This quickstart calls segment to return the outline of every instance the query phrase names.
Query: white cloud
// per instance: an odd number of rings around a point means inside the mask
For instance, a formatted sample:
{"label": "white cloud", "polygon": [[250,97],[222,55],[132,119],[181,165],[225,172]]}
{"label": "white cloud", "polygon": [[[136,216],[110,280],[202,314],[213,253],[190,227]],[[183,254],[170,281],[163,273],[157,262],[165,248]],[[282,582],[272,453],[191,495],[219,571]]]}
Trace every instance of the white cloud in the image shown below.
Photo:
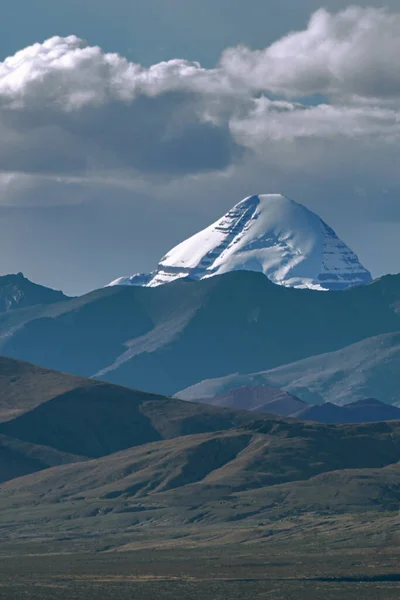
{"label": "white cloud", "polygon": [[231,77],[254,90],[265,90],[290,97],[321,93],[334,98],[387,100],[400,98],[400,72],[397,58],[400,53],[400,13],[391,13],[384,9],[353,7],[334,14],[324,9],[318,10],[310,19],[307,29],[289,34],[263,50],[253,51],[245,47],[227,49],[221,58],[220,67]]}
{"label": "white cloud", "polygon": [[117,54],[103,52],[101,48],[88,46],[85,41],[72,35],[65,38],[57,36],[19,51],[15,56],[7,58],[0,66],[0,95],[3,107],[22,108],[43,107],[43,103],[65,112],[82,109],[87,106],[98,106],[115,101],[129,103],[140,95],[155,96],[168,92],[189,91],[201,91],[203,81],[207,81],[206,91],[211,88],[222,89],[221,83],[215,72],[202,69],[198,63],[178,59],[159,63],[147,68],[132,62]]}
{"label": "white cloud", "polygon": [[265,143],[299,140],[310,138],[318,140],[341,138],[355,138],[364,139],[371,138],[389,143],[397,140],[400,134],[400,112],[390,108],[375,107],[335,105],[321,104],[317,106],[305,106],[301,104],[284,101],[272,101],[263,96],[254,100],[253,109],[246,117],[233,120],[231,126],[236,138],[245,146],[262,148]]}
{"label": "white cloud", "polygon": [[204,99],[204,94],[214,94],[213,89],[222,87],[212,71],[208,72],[195,63],[179,60],[158,64],[146,69],[116,54],[104,53],[99,47],[90,47],[74,36],[66,38],[55,37],[44,42],[25,49],[0,64],[0,170],[5,171],[75,174],[117,169],[167,175],[181,174],[226,168],[241,152],[230,132],[229,123],[222,109],[217,116],[213,106],[219,104],[215,94],[208,104]]}
{"label": "white cloud", "polygon": [[[345,154],[350,140],[358,142],[364,147],[374,145],[378,161],[384,146],[388,154],[400,135],[400,74],[396,58],[400,53],[400,13],[354,7],[334,14],[322,9],[315,13],[304,31],[291,33],[263,50],[255,51],[242,47],[226,50],[215,69],[203,69],[200,64],[180,59],[159,63],[147,68],[131,62],[117,54],[106,53],[74,36],[56,37],[24,49],[0,64],[0,172],[21,174],[21,183],[1,187],[8,197],[16,198],[18,189],[27,201],[29,185],[45,187],[60,176],[75,183],[85,177],[97,182],[100,178],[129,181],[144,178],[155,181],[211,172],[231,172],[233,167],[257,154],[257,160],[286,161],[289,153],[293,157],[306,142],[309,161],[327,155],[326,145],[334,143]],[[326,102],[313,106],[300,98],[321,93]],[[304,166],[304,155],[297,163]]]}

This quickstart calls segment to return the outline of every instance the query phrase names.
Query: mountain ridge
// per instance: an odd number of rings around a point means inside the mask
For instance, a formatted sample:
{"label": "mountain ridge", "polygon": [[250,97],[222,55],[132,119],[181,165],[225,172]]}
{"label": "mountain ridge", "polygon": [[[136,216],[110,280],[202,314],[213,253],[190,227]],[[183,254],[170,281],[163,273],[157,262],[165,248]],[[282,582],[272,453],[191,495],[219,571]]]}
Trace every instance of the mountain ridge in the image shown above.
{"label": "mountain ridge", "polygon": [[12,310],[31,307],[35,305],[56,303],[60,301],[69,299],[63,292],[52,289],[39,284],[34,283],[28,279],[21,272],[16,274],[0,275],[0,313],[4,313]]}
{"label": "mountain ridge", "polygon": [[203,380],[235,373],[251,373],[275,368],[326,352],[332,352],[376,335],[391,333],[400,329],[400,276],[387,276],[369,285],[350,288],[342,292],[329,291],[322,293],[308,289],[297,289],[276,285],[261,273],[236,271],[198,281],[180,280],[159,287],[123,286],[107,287],[77,298],[50,305],[14,310],[0,316],[0,351],[3,355],[86,377],[95,375],[110,382],[150,392],[172,395]]}
{"label": "mountain ridge", "polygon": [[362,423],[369,423],[396,420],[400,420],[400,408],[395,405],[390,404],[371,398],[365,398],[347,404],[343,406],[330,402],[319,404],[309,404],[284,390],[263,384],[255,386],[243,386],[229,390],[215,396],[201,397],[196,397],[196,391],[207,390],[211,393],[213,381],[198,384],[175,396],[188,401],[219,406],[228,407],[238,410],[248,410],[257,414],[261,413],[274,414],[278,416],[329,424]]}
{"label": "mountain ridge", "polygon": [[24,455],[26,462],[36,457],[42,458],[45,454],[43,448],[47,449],[49,455],[48,460],[70,462],[75,457],[96,458],[138,445],[186,435],[229,429],[251,421],[253,417],[250,413],[192,403],[131,389],[92,379],[83,378],[53,371],[11,359],[0,357],[0,414],[2,418],[0,425],[0,447],[3,454]]}

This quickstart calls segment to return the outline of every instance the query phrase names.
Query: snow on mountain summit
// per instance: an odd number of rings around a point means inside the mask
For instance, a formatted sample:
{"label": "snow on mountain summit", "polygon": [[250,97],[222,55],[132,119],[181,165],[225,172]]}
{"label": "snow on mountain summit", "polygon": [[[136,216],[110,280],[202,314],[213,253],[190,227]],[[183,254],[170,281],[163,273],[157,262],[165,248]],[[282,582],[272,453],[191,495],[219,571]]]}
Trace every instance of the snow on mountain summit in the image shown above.
{"label": "snow on mountain summit", "polygon": [[291,287],[305,287],[323,290],[340,290],[354,285],[367,284],[372,280],[370,273],[362,266],[356,254],[343,243],[332,229],[314,213],[303,206],[279,194],[249,196],[237,204],[216,222],[176,246],[162,258],[156,271],[149,274],[140,274],[115,280],[110,285],[129,285],[156,286],[182,278],[202,279],[235,270],[246,270],[262,272],[274,283]]}

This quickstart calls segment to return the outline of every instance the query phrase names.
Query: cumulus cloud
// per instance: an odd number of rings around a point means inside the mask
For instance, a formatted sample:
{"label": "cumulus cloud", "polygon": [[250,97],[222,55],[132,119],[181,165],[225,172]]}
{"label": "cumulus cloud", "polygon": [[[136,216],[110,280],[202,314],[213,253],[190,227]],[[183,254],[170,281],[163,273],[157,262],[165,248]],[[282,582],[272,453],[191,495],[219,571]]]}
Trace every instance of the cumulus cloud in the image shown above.
{"label": "cumulus cloud", "polygon": [[[256,51],[241,47],[226,50],[214,69],[204,69],[199,63],[176,59],[146,68],[114,53],[107,53],[74,36],[56,37],[24,49],[0,64],[0,172],[23,175],[21,188],[26,189],[27,176],[77,178],[119,177],[123,178],[178,179],[188,175],[224,171],[255,154],[274,153],[279,156],[283,146],[306,140],[315,144],[338,139],[358,139],[366,143],[390,144],[398,139],[400,123],[400,72],[394,59],[400,52],[400,13],[354,7],[334,14],[322,9],[315,13],[304,31],[291,33],[263,50]],[[318,94],[321,100],[312,106],[306,98]]]}
{"label": "cumulus cloud", "polygon": [[204,80],[208,81],[206,91],[211,89],[222,90],[221,82],[215,71],[201,68],[199,63],[178,59],[160,63],[145,68],[115,53],[106,53],[96,46],[92,47],[77,37],[72,35],[65,38],[55,36],[41,44],[37,43],[20,51],[0,64],[0,93],[2,100],[2,105],[17,108],[43,107],[43,104],[61,109],[65,112],[79,109],[85,106],[99,106],[116,100],[129,102],[141,95],[154,96],[173,91],[200,91]]}
{"label": "cumulus cloud", "polygon": [[[142,172],[181,174],[226,168],[240,155],[241,149],[230,133],[229,122],[222,109],[217,116],[212,109],[215,97],[205,109],[204,93],[209,94],[221,84],[214,80],[214,74],[205,72],[198,64],[177,60],[158,64],[146,69],[116,54],[107,54],[97,47],[90,47],[74,36],[66,38],[56,37],[23,50],[0,65],[0,170],[7,171],[75,174],[107,169],[130,169]],[[208,85],[202,86],[206,76]]]}
{"label": "cumulus cloud", "polygon": [[400,52],[400,13],[391,13],[384,9],[352,7],[334,14],[322,8],[314,13],[306,30],[289,34],[263,50],[253,51],[246,47],[232,48],[225,51],[221,59],[220,66],[229,76],[255,90],[267,90],[290,97],[321,93],[331,97],[383,100],[398,99],[400,95],[400,73],[396,58]]}

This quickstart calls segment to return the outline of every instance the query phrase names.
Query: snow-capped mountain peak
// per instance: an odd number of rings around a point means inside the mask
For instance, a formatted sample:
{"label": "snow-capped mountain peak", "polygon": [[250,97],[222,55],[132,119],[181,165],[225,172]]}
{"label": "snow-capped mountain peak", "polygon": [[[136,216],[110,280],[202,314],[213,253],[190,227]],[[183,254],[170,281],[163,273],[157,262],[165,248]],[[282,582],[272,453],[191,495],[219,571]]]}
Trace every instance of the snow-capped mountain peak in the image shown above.
{"label": "snow-capped mountain peak", "polygon": [[115,280],[109,285],[131,285],[156,286],[184,277],[202,279],[234,270],[246,270],[262,272],[275,283],[291,287],[307,287],[317,289],[344,289],[350,286],[369,283],[372,279],[370,274],[360,263],[356,254],[342,242],[331,228],[314,213],[303,206],[279,194],[249,196],[237,204],[216,222],[176,246],[162,258],[156,271],[149,274],[140,274]]}

